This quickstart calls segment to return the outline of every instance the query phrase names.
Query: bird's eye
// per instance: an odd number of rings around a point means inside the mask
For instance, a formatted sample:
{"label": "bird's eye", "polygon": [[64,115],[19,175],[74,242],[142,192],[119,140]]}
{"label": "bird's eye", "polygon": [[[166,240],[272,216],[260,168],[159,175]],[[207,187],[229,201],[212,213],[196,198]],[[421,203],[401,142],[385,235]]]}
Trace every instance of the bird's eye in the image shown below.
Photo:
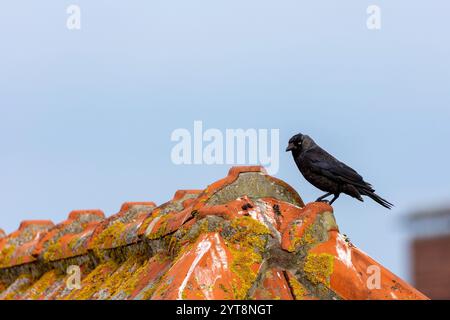
{"label": "bird's eye", "polygon": [[301,145],[303,143],[300,141],[296,144]]}

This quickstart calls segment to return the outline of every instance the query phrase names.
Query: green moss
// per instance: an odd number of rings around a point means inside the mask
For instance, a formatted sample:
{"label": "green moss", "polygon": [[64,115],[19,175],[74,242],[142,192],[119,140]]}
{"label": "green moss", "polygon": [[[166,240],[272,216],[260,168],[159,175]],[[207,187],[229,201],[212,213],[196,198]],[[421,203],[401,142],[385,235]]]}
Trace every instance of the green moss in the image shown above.
{"label": "green moss", "polygon": [[190,243],[192,243],[196,242],[200,235],[208,232],[209,230],[209,224],[207,219],[205,218],[200,221],[198,226],[195,226],[196,230],[192,229],[195,227],[191,227],[191,231],[194,230],[194,232],[189,233],[188,239]]}
{"label": "green moss", "polygon": [[219,287],[224,293],[228,294],[229,292],[229,290],[221,283],[220,282]]}
{"label": "green moss", "polygon": [[333,272],[334,256],[324,253],[319,254],[309,253],[307,256],[306,261],[304,267],[304,271],[307,278],[310,282],[316,285],[321,283],[328,287],[330,286],[330,277]]}
{"label": "green moss", "polygon": [[176,256],[177,253],[180,249],[181,244],[180,243],[179,239],[175,236],[169,236],[164,238],[165,243],[167,248],[168,248],[168,254],[171,256]]}

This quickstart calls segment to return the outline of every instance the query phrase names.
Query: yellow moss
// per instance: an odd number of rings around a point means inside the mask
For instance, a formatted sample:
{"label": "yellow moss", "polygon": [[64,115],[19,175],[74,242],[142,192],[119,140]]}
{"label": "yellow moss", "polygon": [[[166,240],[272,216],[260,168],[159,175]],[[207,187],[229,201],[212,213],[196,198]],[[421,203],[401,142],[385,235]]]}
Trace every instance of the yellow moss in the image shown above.
{"label": "yellow moss", "polygon": [[247,247],[257,248],[261,253],[264,249],[267,239],[262,236],[271,234],[270,230],[265,226],[258,221],[248,216],[238,218],[234,219],[231,224],[231,228],[236,231],[229,241],[233,243],[239,244],[240,246]]}
{"label": "yellow moss", "polygon": [[158,208],[154,210],[153,210],[150,216],[144,220],[142,224],[139,229],[146,231],[149,225],[153,220],[153,219],[159,215],[161,210]]}
{"label": "yellow moss", "polygon": [[168,252],[171,256],[175,256],[178,251],[179,251],[180,243],[180,242],[177,237],[173,236],[169,236],[164,238],[166,244],[168,249]]}
{"label": "yellow moss", "polygon": [[2,298],[4,300],[15,300],[17,296],[18,297],[22,296],[26,291],[29,288],[32,278],[30,274],[23,274],[16,279],[13,284],[14,288],[12,291]]}
{"label": "yellow moss", "polygon": [[105,244],[111,243],[115,240],[119,239],[120,235],[122,235],[126,229],[126,225],[122,222],[118,220],[116,220],[98,235],[94,241],[94,250],[95,254],[99,257],[102,257],[101,250],[103,248]]}
{"label": "yellow moss", "polygon": [[157,254],[153,257],[158,263],[163,263],[171,259],[170,258],[168,255],[159,253]]}
{"label": "yellow moss", "polygon": [[253,248],[242,248],[238,250],[230,248],[230,250],[233,256],[233,261],[231,267],[231,271],[237,275],[240,281],[236,281],[236,278],[231,285],[234,293],[235,299],[245,299],[249,290],[256,279],[257,274],[252,268],[253,265],[261,262],[262,258],[260,254],[255,253]]}
{"label": "yellow moss", "polygon": [[304,230],[303,235],[299,237],[297,235],[296,237],[297,225],[293,224],[290,229],[289,231],[292,238],[291,243],[288,249],[288,251],[292,252],[296,250],[296,249],[299,245],[301,246],[308,245],[314,243],[314,238],[315,240],[314,233],[313,224],[309,226]]}
{"label": "yellow moss", "polygon": [[75,248],[78,242],[79,238],[77,237],[73,237],[70,241],[68,245],[71,250],[73,251]]}
{"label": "yellow moss", "polygon": [[151,286],[151,288],[147,289],[143,295],[142,296],[142,300],[150,300],[154,293],[159,283],[159,281]]}
{"label": "yellow moss", "polygon": [[310,225],[305,231],[304,235],[302,239],[303,240],[303,244],[312,244],[314,241],[314,234],[313,225]]}
{"label": "yellow moss", "polygon": [[158,231],[154,233],[153,232],[148,235],[147,234],[148,239],[153,240],[163,237],[166,233],[168,223],[167,221],[169,216],[167,215],[165,215],[160,217],[160,221],[158,221],[159,224]]}
{"label": "yellow moss", "polygon": [[250,216],[245,216],[234,219],[231,224],[231,227],[240,229],[244,228],[254,233],[261,235],[266,234],[270,234],[270,230],[264,225]]}
{"label": "yellow moss", "polygon": [[112,273],[117,269],[117,265],[114,261],[110,260],[110,261],[103,263],[99,265],[90,273],[87,276],[82,282],[81,289],[76,289],[72,291],[69,295],[64,298],[67,300],[86,300],[91,298],[99,289]]}
{"label": "yellow moss", "polygon": [[108,241],[109,239],[112,243],[112,241],[117,239],[120,235],[122,235],[126,228],[125,224],[122,222],[118,220],[116,220],[102,232],[101,233],[97,238],[95,242],[96,245],[101,245]]}
{"label": "yellow moss", "polygon": [[32,300],[38,299],[43,295],[46,290],[50,288],[55,282],[61,278],[61,275],[58,274],[56,270],[52,270],[47,272],[37,280],[27,292],[28,296],[26,297],[29,299],[34,299]]}
{"label": "yellow moss", "polygon": [[56,259],[62,255],[62,251],[61,244],[57,241],[51,241],[44,253],[43,257],[45,261],[51,261]]}
{"label": "yellow moss", "polygon": [[24,261],[24,256],[19,256],[16,260],[16,265],[21,265]]}
{"label": "yellow moss", "polygon": [[5,266],[9,265],[11,259],[14,253],[16,246],[14,245],[6,245],[2,250],[0,253],[0,266]]}
{"label": "yellow moss", "polygon": [[316,254],[312,253],[308,253],[304,267],[304,271],[308,280],[315,284],[321,283],[328,287],[330,286],[330,276],[332,275],[333,271],[334,256],[326,253]]}
{"label": "yellow moss", "polygon": [[[162,276],[154,280],[153,284],[148,288],[145,291],[142,295],[142,299],[145,300],[150,300],[153,295],[163,281],[166,279]],[[148,265],[153,259],[154,258],[158,263],[162,263],[166,262],[169,258],[167,255],[161,254],[159,253],[151,259],[146,261],[141,268],[143,270],[137,272],[145,272],[147,269]],[[133,287],[133,291],[136,288],[142,277],[138,275],[134,281]],[[160,290],[164,291],[168,288],[169,283],[166,281]]]}
{"label": "yellow moss", "polygon": [[155,284],[154,286],[145,292],[144,296],[144,300],[149,300],[157,290],[158,294],[162,296],[166,292],[168,288],[170,283],[166,277],[163,277],[161,280],[156,283]]}
{"label": "yellow moss", "polygon": [[290,277],[289,282],[289,284],[292,290],[293,295],[296,300],[301,300],[303,299],[306,292],[304,287],[303,286],[296,278],[292,277]]}
{"label": "yellow moss", "polygon": [[233,261],[231,265],[231,271],[236,274],[239,280],[235,279],[231,285],[233,289],[235,299],[245,299],[249,290],[255,281],[257,276],[257,272],[253,271],[252,267],[257,264],[261,263],[263,254],[267,240],[266,235],[270,235],[270,230],[258,221],[248,216],[233,219],[230,226],[236,232],[230,237],[225,240],[233,256]]}
{"label": "yellow moss", "polygon": [[138,257],[132,256],[119,267],[112,275],[107,277],[106,281],[100,287],[97,292],[101,291],[105,292],[101,299],[107,299],[113,296],[121,291],[121,286],[128,280],[130,275],[134,275],[141,264],[142,260]]}
{"label": "yellow moss", "polygon": [[[120,285],[112,296],[117,294],[121,292],[125,293],[128,298],[139,285],[145,275],[144,273],[147,272],[148,266],[152,259],[146,259],[143,261],[139,261],[140,265],[138,265],[136,269],[131,273],[130,277],[127,277],[125,282]],[[156,261],[161,263],[167,260],[167,257],[160,254],[157,254],[154,258]]]}

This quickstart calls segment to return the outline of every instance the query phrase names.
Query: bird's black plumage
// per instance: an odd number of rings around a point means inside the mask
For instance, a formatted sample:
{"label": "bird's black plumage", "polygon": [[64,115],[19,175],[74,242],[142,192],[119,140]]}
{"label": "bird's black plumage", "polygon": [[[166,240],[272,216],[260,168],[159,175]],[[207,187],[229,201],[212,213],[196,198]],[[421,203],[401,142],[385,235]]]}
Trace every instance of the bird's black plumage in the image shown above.
{"label": "bird's black plumage", "polygon": [[362,196],[367,196],[386,208],[390,209],[394,205],[377,195],[371,185],[365,181],[356,171],[335,158],[315,143],[314,140],[307,135],[297,134],[290,139],[286,151],[291,151],[295,162],[300,171],[307,181],[321,190],[327,193],[316,200],[321,201],[332,194],[334,197],[330,202],[331,205],[339,196],[342,192],[363,202]]}

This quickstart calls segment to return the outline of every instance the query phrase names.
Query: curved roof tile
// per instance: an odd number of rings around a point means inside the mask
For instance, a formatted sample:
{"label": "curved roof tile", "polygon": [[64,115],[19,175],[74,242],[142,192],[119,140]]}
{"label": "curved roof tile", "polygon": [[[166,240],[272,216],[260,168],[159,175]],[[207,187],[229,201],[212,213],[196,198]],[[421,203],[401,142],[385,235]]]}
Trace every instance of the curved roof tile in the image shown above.
{"label": "curved roof tile", "polygon": [[[344,299],[426,299],[428,298],[364,253],[340,233],[331,206],[325,203],[309,203],[305,205],[295,190],[284,182],[268,175],[262,167],[232,167],[227,177],[213,183],[203,190],[178,190],[170,201],[158,206],[151,202],[130,202],[123,204],[118,213],[105,219],[99,210],[71,211],[67,220],[55,226],[49,221],[23,222],[19,230],[0,239],[0,299],[283,299],[287,300]],[[70,273],[66,267],[79,267],[82,280],[79,287],[67,286]]]}

